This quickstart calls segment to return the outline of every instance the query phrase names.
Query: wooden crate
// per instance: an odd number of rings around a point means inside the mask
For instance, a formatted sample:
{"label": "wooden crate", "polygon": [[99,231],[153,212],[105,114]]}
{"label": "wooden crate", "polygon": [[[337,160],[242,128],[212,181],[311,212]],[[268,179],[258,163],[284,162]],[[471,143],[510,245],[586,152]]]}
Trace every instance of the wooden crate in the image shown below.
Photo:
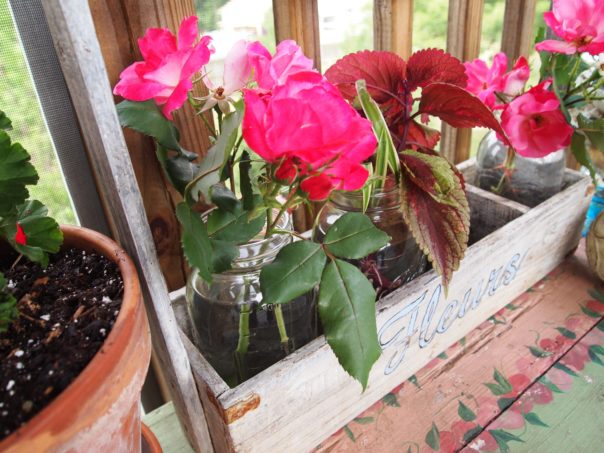
{"label": "wooden crate", "polygon": [[[467,191],[471,209],[471,244],[445,296],[439,277],[432,270],[377,302],[377,322],[382,354],[372,370],[366,391],[342,370],[324,337],[320,337],[263,372],[234,388],[230,388],[216,373],[191,342],[183,290],[172,293],[173,306],[203,404],[215,451],[276,451],[301,452],[308,451],[409,377],[452,344],[523,292],[552,269],[577,246],[588,202],[589,178],[567,169],[564,190],[540,205],[532,209],[469,185]],[[474,180],[474,161],[468,161],[458,165],[469,183]]]}

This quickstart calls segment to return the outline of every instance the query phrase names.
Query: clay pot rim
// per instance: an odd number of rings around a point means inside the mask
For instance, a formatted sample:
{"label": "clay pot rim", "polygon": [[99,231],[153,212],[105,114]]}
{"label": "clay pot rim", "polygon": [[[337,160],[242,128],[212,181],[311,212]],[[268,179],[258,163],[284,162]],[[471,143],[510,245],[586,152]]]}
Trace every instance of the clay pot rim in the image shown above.
{"label": "clay pot rim", "polygon": [[124,250],[114,241],[101,233],[82,227],[67,225],[61,225],[61,229],[64,235],[64,243],[62,248],[71,247],[89,251],[93,249],[97,252],[118,265],[124,284],[124,293],[121,307],[113,327],[99,350],[80,374],[50,403],[26,423],[0,442],[0,452],[13,445],[21,438],[35,435],[49,429],[53,419],[70,410],[71,406],[92,393],[98,382],[103,380],[119,362],[118,358],[122,355],[127,345],[131,340],[130,335],[135,326],[137,310],[143,310],[141,291],[136,267]]}
{"label": "clay pot rim", "polygon": [[151,453],[163,453],[163,450],[159,441],[152,430],[148,427],[145,423],[141,422],[141,436],[147,444]]}

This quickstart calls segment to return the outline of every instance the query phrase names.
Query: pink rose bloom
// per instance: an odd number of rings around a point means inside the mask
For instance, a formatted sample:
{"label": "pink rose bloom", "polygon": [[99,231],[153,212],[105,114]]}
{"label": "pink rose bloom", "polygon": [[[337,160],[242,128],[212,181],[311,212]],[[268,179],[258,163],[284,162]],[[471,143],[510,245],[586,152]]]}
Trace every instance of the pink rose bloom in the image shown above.
{"label": "pink rose bloom", "polygon": [[333,190],[357,190],[363,186],[368,176],[367,170],[361,164],[374,153],[377,143],[370,122],[359,115],[341,96],[338,90],[317,72],[307,71],[290,75],[283,85],[276,86],[271,95],[248,89],[244,90],[245,110],[243,121],[243,136],[249,147],[268,162],[277,166],[276,178],[292,183],[296,180],[301,181],[301,189],[307,192],[310,200],[326,199]]}
{"label": "pink rose bloom", "polygon": [[218,105],[223,113],[228,113],[229,109],[229,102],[233,101],[232,95],[245,87],[250,77],[251,68],[249,63],[248,52],[248,43],[244,40],[240,40],[234,44],[225,59],[223,77],[222,81],[219,81],[208,72],[204,75],[203,80],[209,91],[209,95],[203,98],[206,101],[200,112],[208,110]]}
{"label": "pink rose bloom", "polygon": [[514,96],[519,94],[523,91],[524,86],[530,75],[530,70],[526,58],[521,56],[516,62],[513,68],[510,72],[506,73],[508,59],[504,53],[500,52],[494,57],[492,66],[489,68],[486,62],[480,59],[476,59],[471,62],[465,62],[466,74],[468,77],[467,90],[476,95],[490,108],[500,108],[501,104],[496,95],[496,91],[509,96]]}
{"label": "pink rose bloom", "polygon": [[549,80],[534,87],[509,103],[503,111],[501,118],[501,124],[518,154],[525,157],[543,157],[570,144],[573,129],[567,122],[560,109],[560,104],[556,95],[545,88],[549,85]]}
{"label": "pink rose bloom", "polygon": [[284,83],[288,75],[303,71],[308,71],[313,69],[313,61],[304,55],[300,47],[292,40],[284,40],[277,45],[275,55],[271,56],[268,50],[258,41],[248,44],[248,54],[251,65],[254,71],[254,77],[260,89],[265,90],[270,90],[276,85]]}
{"label": "pink rose bloom", "polygon": [[544,22],[564,41],[552,40],[546,40],[536,44],[536,50],[560,53],[569,55],[579,52],[587,52],[594,55],[604,52],[604,2],[600,0],[553,0],[552,11],[544,12]]}
{"label": "pink rose bloom", "polygon": [[178,39],[167,29],[151,28],[147,30],[144,37],[138,40],[139,45],[144,61],[136,62],[124,69],[120,75],[120,80],[114,89],[113,93],[133,101],[145,101],[153,98],[158,105],[163,106],[162,111],[166,118],[172,119],[171,112],[181,107],[187,99],[187,94],[192,88],[192,76],[203,66],[208,63],[212,50],[208,47],[212,39],[208,36],[203,36],[199,42],[195,44],[198,36],[197,17],[192,16],[183,20],[178,32]]}

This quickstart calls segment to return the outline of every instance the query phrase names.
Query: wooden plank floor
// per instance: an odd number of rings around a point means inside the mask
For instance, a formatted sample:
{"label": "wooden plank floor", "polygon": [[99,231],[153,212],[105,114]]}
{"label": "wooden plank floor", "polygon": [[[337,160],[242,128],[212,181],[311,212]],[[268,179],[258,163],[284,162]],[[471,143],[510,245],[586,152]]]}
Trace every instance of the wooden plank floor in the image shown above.
{"label": "wooden plank floor", "polygon": [[[426,366],[419,372],[317,446],[314,453],[357,452],[449,452],[462,450],[466,452],[599,452],[604,441],[602,414],[604,410],[604,320],[604,292],[587,268],[583,252],[568,259],[540,282]],[[191,452],[177,423],[172,406],[168,404],[147,415],[144,420],[155,432],[166,452]]]}

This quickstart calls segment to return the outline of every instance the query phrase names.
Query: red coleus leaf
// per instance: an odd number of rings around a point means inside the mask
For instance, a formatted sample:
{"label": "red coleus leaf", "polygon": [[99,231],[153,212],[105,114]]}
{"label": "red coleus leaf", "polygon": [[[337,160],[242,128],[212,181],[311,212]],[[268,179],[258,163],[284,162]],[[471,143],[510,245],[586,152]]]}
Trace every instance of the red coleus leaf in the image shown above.
{"label": "red coleus leaf", "polygon": [[450,125],[459,128],[484,127],[492,129],[498,133],[509,146],[509,141],[499,122],[490,109],[477,97],[460,87],[446,83],[434,83],[423,88],[419,108],[420,113],[436,116]]}
{"label": "red coleus leaf", "polygon": [[414,90],[418,87],[425,87],[433,83],[439,82],[448,83],[462,87],[466,87],[467,77],[463,63],[456,58],[440,49],[423,49],[412,54],[407,63],[407,75],[410,91]]}
{"label": "red coleus leaf", "polygon": [[16,225],[16,232],[14,238],[15,242],[20,245],[27,245],[27,237],[21,225],[17,222]]}
{"label": "red coleus leaf", "polygon": [[439,141],[441,136],[440,132],[436,130],[421,124],[413,120],[411,120],[409,124],[408,134],[406,139],[407,145],[414,149],[422,148],[433,149]]}
{"label": "red coleus leaf", "polygon": [[402,58],[391,52],[365,50],[347,55],[339,60],[325,72],[325,77],[340,90],[343,97],[352,102],[356,95],[356,81],[361,79],[365,80],[369,94],[379,105],[391,100],[392,95],[396,95],[401,91],[406,75],[406,63]]}
{"label": "red coleus leaf", "polygon": [[437,272],[442,276],[443,284],[446,288],[465,253],[469,236],[470,211],[463,187],[463,181],[447,160],[440,156],[408,150],[400,153],[403,175],[401,186],[401,195],[403,215],[417,243],[433,264]]}

